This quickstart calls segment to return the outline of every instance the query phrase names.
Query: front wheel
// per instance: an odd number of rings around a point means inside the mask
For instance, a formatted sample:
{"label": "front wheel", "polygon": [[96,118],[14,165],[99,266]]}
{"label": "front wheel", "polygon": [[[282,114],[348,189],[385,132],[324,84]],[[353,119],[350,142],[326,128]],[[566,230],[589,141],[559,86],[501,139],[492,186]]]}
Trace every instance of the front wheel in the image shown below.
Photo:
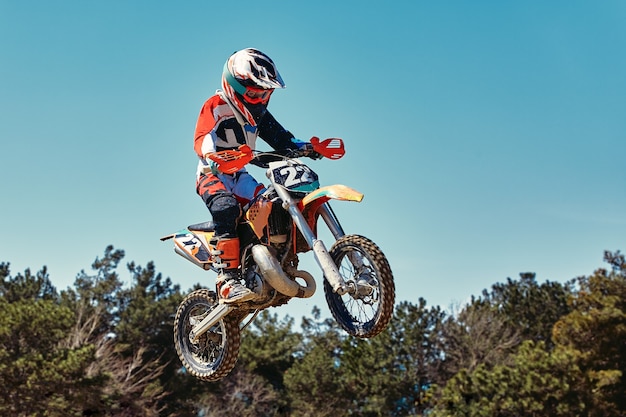
{"label": "front wheel", "polygon": [[345,282],[355,290],[342,296],[334,292],[328,281],[324,279],[324,288],[326,299],[332,314],[341,327],[354,337],[369,338],[375,336],[385,329],[392,317],[395,298],[395,286],[391,269],[385,255],[375,243],[365,237],[357,235],[346,235],[337,240],[329,252]]}
{"label": "front wheel", "polygon": [[207,381],[213,381],[221,379],[230,373],[236,364],[240,345],[240,331],[237,320],[231,316],[226,316],[194,342],[189,336],[191,329],[203,319],[217,304],[217,298],[215,293],[206,289],[200,289],[192,292],[186,296],[177,309],[174,325],[174,340],[177,353],[183,365],[189,373],[199,379]]}

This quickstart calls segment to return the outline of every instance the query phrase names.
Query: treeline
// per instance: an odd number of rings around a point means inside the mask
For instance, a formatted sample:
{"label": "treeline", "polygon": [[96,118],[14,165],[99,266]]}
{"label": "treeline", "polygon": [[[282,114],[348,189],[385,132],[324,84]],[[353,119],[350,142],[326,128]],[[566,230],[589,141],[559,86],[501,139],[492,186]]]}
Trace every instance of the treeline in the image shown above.
{"label": "treeline", "polygon": [[622,254],[605,252],[607,267],[563,284],[555,282],[538,283],[532,273],[521,274],[519,279],[498,283],[452,313],[420,300],[398,303],[390,327],[376,338],[365,340],[348,337],[329,319],[323,319],[316,310],[297,327],[293,318],[278,316],[279,310],[263,313],[244,331],[240,359],[234,372],[222,381],[206,384],[186,375],[174,351],[172,332],[173,315],[184,294],[179,287],[157,273],[152,262],[144,267],[127,263],[133,282],[124,286],[117,272],[125,253],[109,246],[88,272],[81,271],[72,288],[58,292],[44,268],[33,275],[30,270],[12,276],[8,263],[0,263],[0,415],[11,416],[376,416],[626,416],[626,263]]}

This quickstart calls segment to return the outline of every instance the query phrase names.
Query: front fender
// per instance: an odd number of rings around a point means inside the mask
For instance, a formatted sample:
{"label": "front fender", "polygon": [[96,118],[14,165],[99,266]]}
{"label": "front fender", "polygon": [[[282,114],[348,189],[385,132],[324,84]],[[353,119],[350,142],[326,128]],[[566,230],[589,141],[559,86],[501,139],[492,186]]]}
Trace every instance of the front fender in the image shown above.
{"label": "front fender", "polygon": [[316,233],[317,216],[319,207],[331,199],[346,201],[360,202],[363,198],[363,194],[349,187],[342,185],[330,185],[318,189],[305,196],[299,203],[299,208],[312,230]]}
{"label": "front fender", "polygon": [[300,203],[302,210],[308,206],[313,205],[317,207],[331,199],[335,199],[339,200],[361,202],[364,196],[363,194],[351,188],[344,185],[338,184],[322,187],[321,187],[305,196]]}

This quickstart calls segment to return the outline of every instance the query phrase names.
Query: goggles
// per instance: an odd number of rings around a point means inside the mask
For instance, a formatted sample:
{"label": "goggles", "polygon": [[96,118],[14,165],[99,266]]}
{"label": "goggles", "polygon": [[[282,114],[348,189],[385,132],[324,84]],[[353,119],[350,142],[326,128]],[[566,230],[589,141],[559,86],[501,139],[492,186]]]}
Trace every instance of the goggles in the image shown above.
{"label": "goggles", "polygon": [[272,89],[259,89],[250,87],[246,87],[246,91],[243,95],[244,100],[251,104],[266,103],[269,99],[271,95],[274,90]]}
{"label": "goggles", "polygon": [[229,85],[238,93],[240,94],[247,103],[254,104],[266,103],[269,99],[274,89],[264,89],[251,87],[247,87],[241,84],[228,70],[226,66],[225,67],[224,76]]}

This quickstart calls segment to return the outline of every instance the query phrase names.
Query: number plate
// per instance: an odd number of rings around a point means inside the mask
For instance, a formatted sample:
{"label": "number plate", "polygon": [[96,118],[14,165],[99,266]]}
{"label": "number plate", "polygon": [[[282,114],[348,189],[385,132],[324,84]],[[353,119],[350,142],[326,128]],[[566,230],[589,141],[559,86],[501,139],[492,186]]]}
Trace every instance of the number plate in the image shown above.
{"label": "number plate", "polygon": [[274,181],[279,184],[292,191],[310,192],[320,187],[317,174],[306,165],[298,163],[292,163],[281,162],[279,163],[272,163],[270,167],[271,175]]}

